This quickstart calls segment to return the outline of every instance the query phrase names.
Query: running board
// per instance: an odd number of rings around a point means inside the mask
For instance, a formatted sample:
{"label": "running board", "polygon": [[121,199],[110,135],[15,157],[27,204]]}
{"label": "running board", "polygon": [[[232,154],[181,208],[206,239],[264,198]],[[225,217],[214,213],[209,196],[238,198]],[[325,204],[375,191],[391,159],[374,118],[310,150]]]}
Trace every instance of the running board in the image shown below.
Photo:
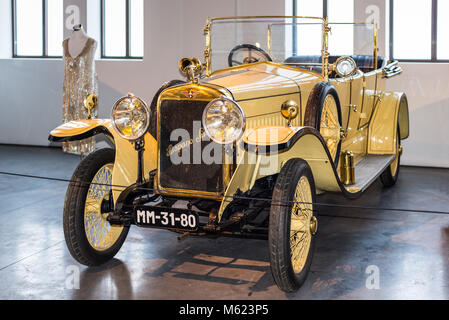
{"label": "running board", "polygon": [[384,171],[393,161],[395,159],[395,155],[368,155],[357,163],[355,166],[355,178],[356,184],[344,186],[347,191],[351,193],[356,193],[365,191]]}

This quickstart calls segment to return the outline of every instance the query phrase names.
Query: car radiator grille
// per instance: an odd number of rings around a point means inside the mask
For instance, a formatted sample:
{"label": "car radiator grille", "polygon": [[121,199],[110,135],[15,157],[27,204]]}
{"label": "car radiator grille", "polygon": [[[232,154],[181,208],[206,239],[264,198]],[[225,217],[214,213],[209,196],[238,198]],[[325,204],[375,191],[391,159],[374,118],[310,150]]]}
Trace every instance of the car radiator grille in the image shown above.
{"label": "car radiator grille", "polygon": [[[204,147],[212,143],[217,146],[214,142],[206,141],[197,142],[198,133],[193,132],[194,128],[196,129],[201,128],[201,122],[203,111],[207,104],[207,101],[175,100],[162,100],[159,110],[160,114],[159,123],[160,134],[159,139],[159,184],[164,189],[192,190],[197,191],[215,193],[219,193],[223,192],[223,172],[221,163],[205,164],[198,150],[202,151]],[[192,144],[188,143],[188,149],[184,149],[189,156],[189,163],[174,164],[169,155],[170,149],[175,147],[186,139],[177,136],[175,141],[170,141],[172,132],[177,129],[185,129],[189,134],[189,139],[193,139]],[[196,160],[194,164],[194,150]],[[196,127],[193,126],[196,121]]]}

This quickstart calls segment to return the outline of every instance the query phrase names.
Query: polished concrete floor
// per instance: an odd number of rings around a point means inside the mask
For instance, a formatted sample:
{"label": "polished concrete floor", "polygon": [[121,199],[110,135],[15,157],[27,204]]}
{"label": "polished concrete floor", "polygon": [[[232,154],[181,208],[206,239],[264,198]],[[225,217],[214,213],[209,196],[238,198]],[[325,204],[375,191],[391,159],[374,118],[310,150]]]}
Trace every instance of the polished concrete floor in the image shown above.
{"label": "polished concrete floor", "polygon": [[[179,242],[176,235],[167,231],[132,228],[126,242],[114,260],[102,267],[88,268],[77,264],[70,255],[65,245],[62,227],[62,210],[67,183],[0,175],[0,299],[449,299],[449,215],[442,214],[339,208],[321,208],[319,218],[319,231],[315,256],[308,279],[300,291],[294,294],[285,294],[276,287],[270,273],[266,241],[223,238],[216,239],[188,238]],[[383,189],[378,181],[359,199],[350,201],[337,194],[326,194],[318,197],[318,202],[360,206],[449,211],[449,170],[403,167],[399,183],[391,189]],[[69,178],[81,158],[64,154],[58,149],[0,146],[0,171],[64,178]]]}

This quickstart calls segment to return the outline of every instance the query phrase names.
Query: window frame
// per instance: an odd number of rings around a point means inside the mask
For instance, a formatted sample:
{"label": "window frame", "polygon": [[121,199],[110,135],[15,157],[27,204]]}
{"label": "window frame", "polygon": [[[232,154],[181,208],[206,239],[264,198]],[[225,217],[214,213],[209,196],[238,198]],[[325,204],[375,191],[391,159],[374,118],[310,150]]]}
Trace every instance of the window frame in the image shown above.
{"label": "window frame", "polygon": [[[395,59],[402,62],[410,62],[433,63],[449,63],[449,59],[437,59],[438,37],[438,0],[432,0],[431,17],[431,59]],[[389,16],[385,18],[387,18],[389,22],[389,28],[388,32],[389,38],[388,49],[389,57],[394,60],[394,20],[394,0],[389,0],[387,4],[389,7]],[[328,15],[328,0],[323,0],[323,19]],[[297,15],[297,4],[299,0],[293,0],[293,15]],[[295,45],[294,41],[292,45]]]}
{"label": "window frame", "polygon": [[[295,26],[292,31],[292,52],[297,52],[297,40],[296,42],[297,36],[297,30]],[[298,16],[298,2],[303,0],[292,0],[293,9],[292,7],[293,16]],[[328,5],[328,0],[322,0],[323,4],[323,9],[322,18],[326,18],[327,17]],[[297,19],[293,19],[293,23],[297,23]]]}
{"label": "window frame", "polygon": [[[328,0],[322,0],[323,4],[323,9],[322,18],[326,18],[328,14]],[[292,1],[293,7],[293,16],[298,16],[298,11],[297,13],[298,8],[297,3],[303,0],[294,0]]]}
{"label": "window frame", "polygon": [[42,40],[42,55],[18,55],[17,52],[17,5],[16,0],[11,0],[11,9],[12,33],[12,58],[35,59],[57,59],[62,58],[62,55],[48,55],[48,4],[48,0],[40,0],[42,4]]}
{"label": "window frame", "polygon": [[397,60],[403,62],[409,62],[432,63],[448,63],[449,59],[437,59],[438,37],[438,0],[432,0],[431,15],[431,59],[395,59],[394,56],[394,0],[389,0],[389,53],[390,59]]}
{"label": "window frame", "polygon": [[100,8],[101,21],[100,26],[101,24],[101,59],[112,59],[135,60],[142,60],[143,56],[130,56],[131,48],[131,38],[130,29],[131,31],[130,24],[130,16],[131,12],[130,7],[130,0],[126,0],[126,52],[124,56],[109,56],[105,54],[106,45],[105,32],[105,0],[100,1],[101,10]]}

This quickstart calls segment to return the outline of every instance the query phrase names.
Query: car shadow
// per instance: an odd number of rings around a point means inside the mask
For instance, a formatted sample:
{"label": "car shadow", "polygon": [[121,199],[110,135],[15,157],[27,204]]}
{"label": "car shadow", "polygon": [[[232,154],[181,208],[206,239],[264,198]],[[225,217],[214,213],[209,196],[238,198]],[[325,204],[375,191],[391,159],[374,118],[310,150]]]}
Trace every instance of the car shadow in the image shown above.
{"label": "car shadow", "polygon": [[267,244],[267,240],[247,240],[228,238],[206,239],[190,238],[179,242],[177,248],[176,254],[170,253],[164,256],[165,263],[143,274],[148,277],[162,277],[169,275],[175,278],[179,278],[226,285],[248,285],[249,291],[249,297],[253,292],[264,291],[269,287],[273,286],[274,282],[271,275]]}

